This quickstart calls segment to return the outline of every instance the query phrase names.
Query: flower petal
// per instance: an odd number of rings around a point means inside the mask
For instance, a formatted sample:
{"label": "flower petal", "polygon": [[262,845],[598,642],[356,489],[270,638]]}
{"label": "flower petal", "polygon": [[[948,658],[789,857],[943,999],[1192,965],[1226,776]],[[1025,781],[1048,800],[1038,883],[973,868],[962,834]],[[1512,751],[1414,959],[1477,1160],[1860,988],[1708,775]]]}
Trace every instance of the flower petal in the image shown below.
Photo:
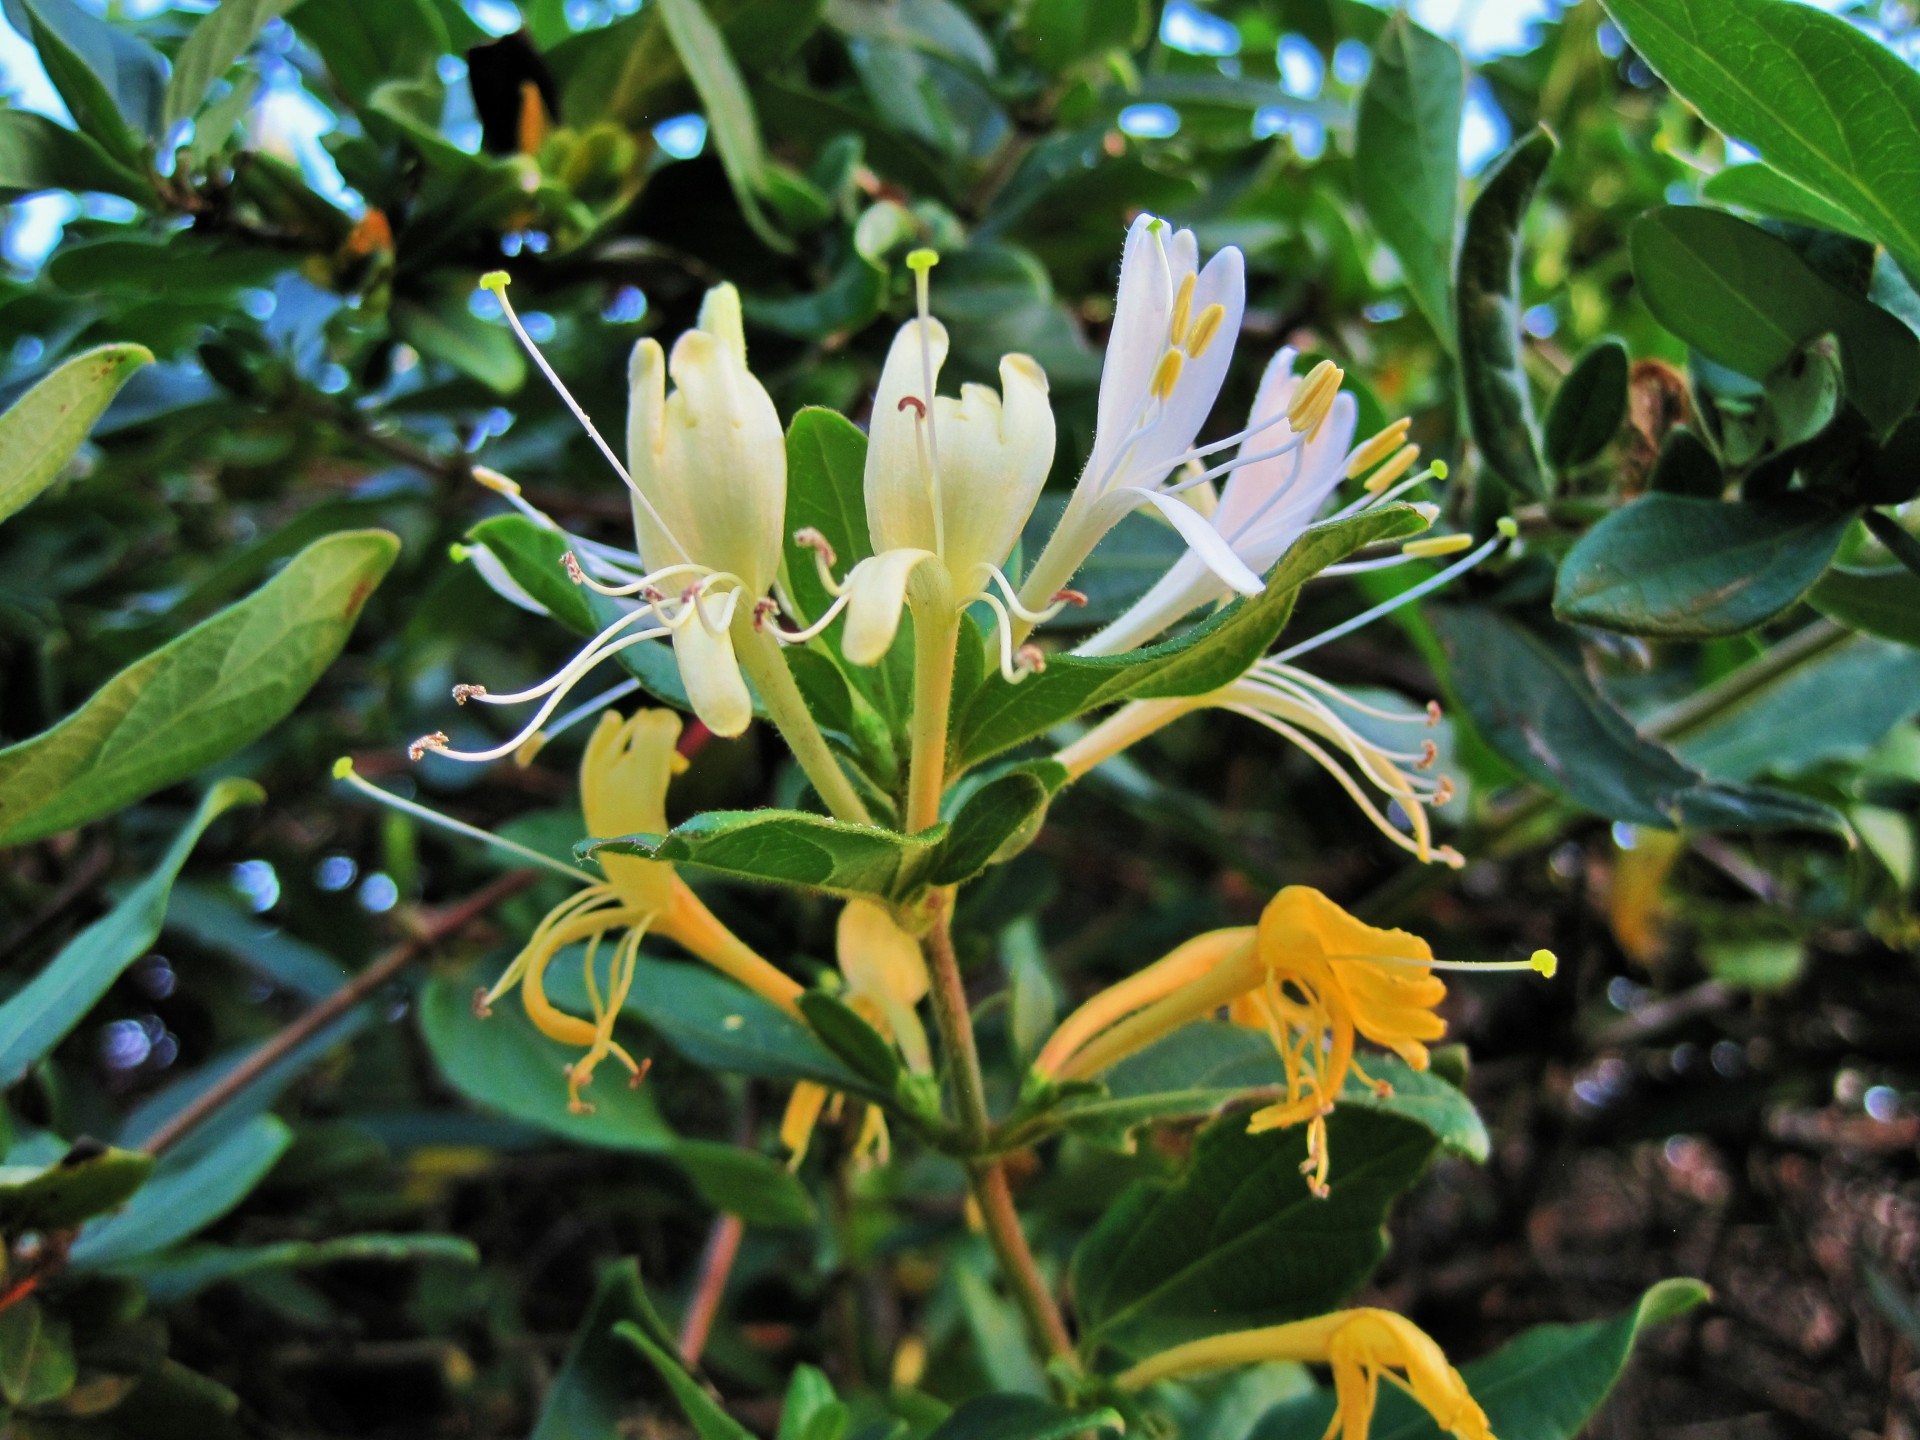
{"label": "flower petal", "polygon": [[1212,524],[1175,496],[1170,496],[1151,490],[1140,489],[1135,491],[1144,502],[1151,503],[1170,522],[1205,565],[1235,590],[1243,594],[1257,594],[1264,590],[1264,582],[1234,551]]}
{"label": "flower petal", "polygon": [[743,733],[752,719],[752,701],[736,658],[729,629],[710,630],[696,615],[674,632],[673,645],[681,676],[695,714],[717,735],[728,739]]}
{"label": "flower petal", "polygon": [[844,581],[848,601],[841,647],[847,662],[858,665],[874,665],[886,655],[896,637],[905,603],[907,582],[914,568],[924,561],[937,559],[932,551],[923,549],[893,549],[868,558],[857,564]]}

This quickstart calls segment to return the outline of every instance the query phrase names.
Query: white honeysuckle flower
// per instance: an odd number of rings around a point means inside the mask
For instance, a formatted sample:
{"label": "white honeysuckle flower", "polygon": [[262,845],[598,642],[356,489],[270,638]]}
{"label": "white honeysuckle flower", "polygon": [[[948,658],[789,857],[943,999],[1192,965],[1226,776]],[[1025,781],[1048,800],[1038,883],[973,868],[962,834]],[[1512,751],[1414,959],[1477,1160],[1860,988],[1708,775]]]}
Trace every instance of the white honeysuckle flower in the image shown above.
{"label": "white honeysuckle flower", "polygon": [[[1297,444],[1286,414],[1305,377],[1294,374],[1297,351],[1288,346],[1276,354],[1264,373],[1233,468],[1216,503],[1200,515],[1252,574],[1263,575],[1319,515],[1356,460],[1367,458],[1367,452],[1350,450],[1359,411],[1354,398],[1343,391],[1334,398],[1318,431]],[[1189,551],[1143,596],[1118,619],[1076,649],[1076,654],[1120,654],[1147,642],[1200,606],[1229,598],[1234,588],[1195,551]],[[1381,433],[1397,440],[1406,430],[1404,422]],[[1183,498],[1211,494],[1207,485],[1183,493]],[[1378,450],[1377,436],[1368,450]]]}
{"label": "white honeysuckle flower", "polygon": [[948,352],[948,332],[928,312],[927,272],[937,257],[919,250],[908,261],[919,277],[920,315],[897,332],[876,389],[864,476],[865,507],[875,553],[856,564],[841,583],[831,575],[832,556],[819,536],[803,531],[795,539],[814,547],[823,585],[838,598],[828,617],[843,606],[848,614],[841,647],[850,664],[874,665],[890,650],[909,599],[956,617],[969,605],[982,600],[998,614],[1002,670],[1012,679],[1024,673],[1025,658],[1016,661],[1009,608],[1029,622],[1041,616],[1020,606],[1001,566],[1016,544],[1052,466],[1056,435],[1046,376],[1037,362],[1023,354],[1006,354],[999,367],[1001,389],[967,383],[958,398],[937,395],[937,381]]}
{"label": "white honeysuckle flower", "polygon": [[1170,475],[1194,456],[1193,443],[1213,406],[1230,364],[1245,304],[1244,260],[1238,248],[1225,247],[1200,268],[1197,240],[1191,230],[1173,230],[1166,221],[1143,213],[1131,225],[1124,249],[1117,300],[1101,379],[1094,450],[1057,528],[1035,564],[1020,599],[1035,609],[1069,581],[1102,536],[1135,507],[1152,503],[1232,586],[1255,592],[1261,583],[1189,506],[1161,487]]}
{"label": "white honeysuckle flower", "polygon": [[[533,344],[506,297],[506,275],[493,273],[480,282],[498,296],[505,316],[534,360],[630,491],[638,541],[635,553],[571,537],[567,565],[575,583],[633,604],[548,680],[522,691],[497,695],[478,685],[455,686],[455,700],[507,705],[543,700],[532,719],[508,741],[485,750],[459,751],[438,731],[411,746],[415,758],[430,751],[461,760],[488,761],[517,752],[535,738],[573,687],[599,664],[632,645],[670,638],[692,709],[710,730],[722,736],[740,735],[752,718],[752,700],[734,650],[737,625],[761,626],[775,603],[767,598],[781,561],[786,487],[785,437],[771,399],[747,366],[739,296],[731,285],[716,286],[705,297],[696,326],[676,341],[670,359],[651,338],[636,345],[630,364],[629,466],[624,465]],[[514,481],[476,466],[475,477],[543,527],[560,528],[522,497]],[[502,593],[519,591],[490,555],[477,546],[470,553]],[[782,642],[803,641],[818,631],[786,632],[767,626]],[[559,722],[569,726],[606,703],[604,698]]]}

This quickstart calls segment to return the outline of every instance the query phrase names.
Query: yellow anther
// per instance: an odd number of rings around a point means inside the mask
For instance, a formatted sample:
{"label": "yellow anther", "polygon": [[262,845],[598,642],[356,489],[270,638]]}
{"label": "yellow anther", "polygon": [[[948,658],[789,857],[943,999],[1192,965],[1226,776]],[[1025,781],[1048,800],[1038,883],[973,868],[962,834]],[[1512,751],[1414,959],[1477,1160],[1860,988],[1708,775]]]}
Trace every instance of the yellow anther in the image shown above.
{"label": "yellow anther", "polygon": [[1221,329],[1226,314],[1224,306],[1215,303],[1208,306],[1195,321],[1186,346],[1187,355],[1196,360],[1203,355]]}
{"label": "yellow anther", "polygon": [[1403,417],[1380,431],[1357,448],[1350,457],[1344,473],[1346,478],[1357,478],[1391,454],[1403,444],[1411,423],[1410,417]]}
{"label": "yellow anther", "polygon": [[1390,486],[1410,469],[1420,453],[1418,445],[1405,445],[1365,481],[1365,488],[1369,493],[1378,494]]}
{"label": "yellow anther", "polygon": [[1295,434],[1314,435],[1324,421],[1344,378],[1344,372],[1331,361],[1322,361],[1297,385],[1288,408],[1289,425]]}
{"label": "yellow anther", "polygon": [[478,288],[485,289],[493,292],[497,295],[502,295],[510,282],[510,277],[505,270],[496,270],[485,273],[478,281]]}
{"label": "yellow anther", "polygon": [[1169,326],[1169,345],[1180,348],[1188,328],[1191,312],[1192,300],[1198,276],[1192,272],[1182,278],[1176,294]]}
{"label": "yellow anther", "polygon": [[1471,547],[1473,541],[1471,536],[1466,534],[1424,537],[1407,542],[1401,548],[1403,554],[1414,557],[1429,557],[1453,554]]}
{"label": "yellow anther", "polygon": [[1496,522],[1496,529],[1501,536],[1509,540],[1517,539],[1519,534],[1519,527],[1516,519],[1511,516],[1500,516]]}
{"label": "yellow anther", "polygon": [[1529,967],[1550,979],[1556,974],[1558,963],[1556,955],[1552,952],[1544,949],[1537,949],[1529,959]]}
{"label": "yellow anther", "polygon": [[505,495],[519,495],[522,491],[517,483],[500,473],[486,466],[473,466],[470,471],[474,480],[486,488]]}
{"label": "yellow anther", "polygon": [[1165,401],[1171,396],[1181,376],[1184,360],[1183,353],[1176,349],[1170,349],[1165,352],[1156,366],[1151,380],[1150,391],[1155,398]]}
{"label": "yellow anther", "polygon": [[335,780],[344,780],[353,774],[354,768],[352,759],[348,756],[342,756],[334,762],[331,773]]}

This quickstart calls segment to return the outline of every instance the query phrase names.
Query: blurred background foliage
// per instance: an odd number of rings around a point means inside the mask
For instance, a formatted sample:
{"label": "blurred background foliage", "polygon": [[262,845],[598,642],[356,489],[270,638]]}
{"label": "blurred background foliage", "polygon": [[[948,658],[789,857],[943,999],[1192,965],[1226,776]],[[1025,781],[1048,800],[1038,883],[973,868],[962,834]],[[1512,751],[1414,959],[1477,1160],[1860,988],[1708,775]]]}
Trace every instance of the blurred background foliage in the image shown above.
{"label": "blurred background foliage", "polygon": [[[499,501],[471,481],[483,462],[576,532],[623,540],[627,499],[474,281],[504,266],[529,329],[589,412],[617,433],[633,341],[677,334],[718,279],[742,289],[755,367],[780,405],[862,409],[893,327],[911,311],[906,251],[930,243],[959,379],[987,379],[1008,348],[1042,361],[1060,419],[1059,492],[1085,460],[1123,226],[1145,208],[1247,253],[1248,321],[1215,431],[1234,428],[1267,352],[1287,343],[1346,365],[1366,430],[1399,414],[1453,471],[1446,512],[1468,530],[1513,512],[1526,542],[1514,558],[1324,652],[1330,677],[1447,703],[1448,839],[1470,858],[1462,873],[1402,864],[1303,755],[1221,713],[1191,718],[1063,796],[1037,849],[966,893],[962,958],[1010,998],[982,1021],[989,1049],[1020,1055],[1062,1007],[1203,926],[1245,922],[1277,885],[1305,882],[1466,958],[1557,949],[1560,984],[1465,983],[1450,1004],[1495,1136],[1487,1169],[1447,1159],[1394,1220],[1401,1248],[1375,1286],[1467,1358],[1532,1322],[1614,1314],[1662,1274],[1705,1275],[1722,1303],[1657,1347],[1606,1434],[1912,1436],[1920,1274],[1916,812],[1920,812],[1920,617],[1909,501],[1920,473],[1913,261],[1707,127],[1597,6],[1415,5],[1413,22],[1357,0],[526,0],[227,0],[219,34],[192,7],[5,0],[11,109],[0,111],[0,390],[9,401],[94,345],[138,345],[78,459],[0,531],[0,740],[39,735],[136,659],[253,593],[322,536],[377,527],[397,536],[338,661],[193,772],[263,785],[218,791],[178,881],[65,1040],[12,1073],[13,1166],[45,1164],[81,1135],[137,1150],[229,1066],[397,944],[433,954],[338,1015],[158,1163],[162,1195],[67,1273],[58,1310],[0,1310],[0,1385],[25,1434],[224,1428],[369,1435],[525,1432],[554,1373],[606,1362],[567,1350],[607,1259],[632,1254],[677,1316],[730,1210],[748,1220],[704,1363],[757,1429],[796,1361],[823,1365],[864,1413],[1043,1386],[962,1212],[958,1176],[930,1160],[869,1183],[802,1187],[771,1159],[781,1094],[693,1067],[661,1045],[645,1092],[568,1118],[546,1051],[513,1046],[465,1063],[436,1038],[554,897],[538,884],[458,934],[433,918],[498,879],[494,858],[337,792],[333,759],[468,820],[543,844],[579,836],[568,747],[532,769],[406,763],[404,741],[447,723],[450,685],[546,675],[568,642],[447,556]],[[17,986],[152,873],[195,802],[179,784],[14,845],[0,874],[0,949]],[[1047,1263],[1060,1263],[1120,1181],[1173,1164],[1151,1145],[1129,1159],[1082,1148],[1022,1202]],[[798,794],[774,741],[694,741],[675,815]],[[832,957],[825,904],[714,886],[709,899],[742,936],[806,969]],[[1116,531],[1089,572],[1090,620],[1112,617],[1172,556],[1171,534],[1142,519]],[[1406,584],[1399,570],[1303,594],[1298,624],[1314,631]],[[1490,274],[1491,322],[1455,307],[1453,207]],[[1534,197],[1484,181],[1549,152],[1505,149],[1540,124],[1558,140]],[[1907,6],[1847,12],[1900,56],[1920,47]],[[169,1403],[117,1411],[132,1375]]]}

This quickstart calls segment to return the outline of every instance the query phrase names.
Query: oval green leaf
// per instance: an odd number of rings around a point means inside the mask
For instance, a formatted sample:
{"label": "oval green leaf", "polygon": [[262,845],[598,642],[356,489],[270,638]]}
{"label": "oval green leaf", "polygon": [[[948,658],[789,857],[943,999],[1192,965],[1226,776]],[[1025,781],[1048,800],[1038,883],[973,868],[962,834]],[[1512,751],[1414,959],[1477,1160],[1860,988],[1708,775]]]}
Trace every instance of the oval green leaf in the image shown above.
{"label": "oval green leaf", "polygon": [[1630,360],[1625,345],[1615,337],[1605,337],[1582,353],[1554,393],[1545,424],[1544,447],[1547,460],[1558,470],[1564,471],[1595,458],[1618,431],[1627,413]]}
{"label": "oval green leaf", "polygon": [[25,506],[57,478],[133,371],[152,361],[152,354],[142,345],[124,344],[101,346],[70,359],[33,386],[0,417],[0,522]]}

